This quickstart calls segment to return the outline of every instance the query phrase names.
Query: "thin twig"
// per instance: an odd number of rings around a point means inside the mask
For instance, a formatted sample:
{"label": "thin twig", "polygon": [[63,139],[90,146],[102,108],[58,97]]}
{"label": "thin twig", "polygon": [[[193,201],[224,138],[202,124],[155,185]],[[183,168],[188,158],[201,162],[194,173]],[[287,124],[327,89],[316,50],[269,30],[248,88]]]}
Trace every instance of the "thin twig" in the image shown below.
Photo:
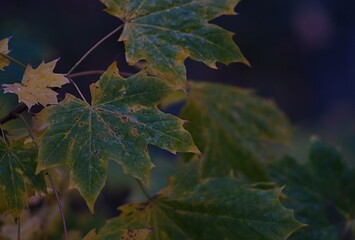
{"label": "thin twig", "polygon": [[[72,78],[78,77],[81,77],[91,75],[100,75],[106,72],[105,70],[93,70],[89,71],[85,71],[81,72],[73,73],[69,75],[66,76]],[[129,77],[133,75],[134,75],[134,73],[126,72],[120,72],[120,75],[124,77]]]}
{"label": "thin twig", "polygon": [[146,189],[144,185],[141,180],[140,180],[136,178],[136,180],[139,186],[146,198],[150,201],[152,201],[153,198],[152,198]]}
{"label": "thin twig", "polygon": [[29,134],[33,141],[33,142],[37,149],[39,148],[38,144],[37,144],[35,135],[34,134],[26,120],[22,114],[16,114],[18,118],[20,118]]}
{"label": "thin twig", "polygon": [[0,55],[17,64],[21,67],[25,69],[27,68],[27,66],[14,58],[8,55],[1,53],[0,54]]}
{"label": "thin twig", "polygon": [[53,192],[54,192],[57,203],[60,213],[63,225],[64,234],[65,240],[68,240],[68,236],[66,224],[64,212],[62,207],[58,193],[54,183],[50,174],[48,173],[50,172],[46,172],[47,175],[52,186]]}
{"label": "thin twig", "polygon": [[79,65],[89,54],[93,51],[102,43],[114,34],[120,30],[123,26],[124,25],[121,25],[115,29],[104,37],[91,48],[87,51],[77,63],[70,69],[66,75],[70,75]]}
{"label": "thin twig", "polygon": [[[48,177],[52,187],[56,200],[58,206],[62,221],[63,225],[64,234],[65,240],[68,240],[68,236],[67,229],[64,212],[62,207],[60,199],[55,185],[50,174],[47,171],[46,174]],[[31,137],[37,149],[38,149],[38,145],[36,142],[34,134],[26,120],[21,114],[17,114],[17,118],[18,116],[22,121],[27,130]]]}
{"label": "thin twig", "polygon": [[77,84],[67,75],[67,77],[69,80],[73,85],[76,89],[83,101],[87,102],[88,103],[89,103],[85,97],[84,96]]}
{"label": "thin twig", "polygon": [[21,238],[21,225],[20,216],[19,216],[16,221],[17,223],[17,240],[20,240]]}
{"label": "thin twig", "polygon": [[106,71],[102,70],[94,70],[90,71],[85,71],[81,72],[73,73],[69,75],[66,76],[72,78],[85,76],[90,75],[100,75],[104,73]]}

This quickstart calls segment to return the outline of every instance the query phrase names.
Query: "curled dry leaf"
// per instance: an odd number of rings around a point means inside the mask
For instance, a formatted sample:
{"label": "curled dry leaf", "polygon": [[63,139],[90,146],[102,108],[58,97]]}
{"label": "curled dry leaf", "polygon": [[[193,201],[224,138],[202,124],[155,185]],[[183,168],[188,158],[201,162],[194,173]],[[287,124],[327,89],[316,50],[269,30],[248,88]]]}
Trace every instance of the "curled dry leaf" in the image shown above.
{"label": "curled dry leaf", "polygon": [[33,69],[31,65],[28,65],[25,71],[21,84],[17,83],[11,84],[1,84],[4,89],[4,93],[13,93],[17,94],[19,98],[19,102],[25,103],[29,109],[38,103],[44,106],[58,104],[57,95],[59,94],[54,91],[50,88],[58,87],[59,88],[63,85],[69,83],[69,81],[65,76],[65,74],[58,74],[53,72],[57,62],[59,59],[46,63],[42,62],[37,69]]}
{"label": "curled dry leaf", "polygon": [[4,70],[5,67],[9,66],[10,62],[11,61],[4,56],[5,55],[6,55],[11,51],[8,48],[8,43],[10,39],[11,38],[7,38],[0,40],[0,70]]}

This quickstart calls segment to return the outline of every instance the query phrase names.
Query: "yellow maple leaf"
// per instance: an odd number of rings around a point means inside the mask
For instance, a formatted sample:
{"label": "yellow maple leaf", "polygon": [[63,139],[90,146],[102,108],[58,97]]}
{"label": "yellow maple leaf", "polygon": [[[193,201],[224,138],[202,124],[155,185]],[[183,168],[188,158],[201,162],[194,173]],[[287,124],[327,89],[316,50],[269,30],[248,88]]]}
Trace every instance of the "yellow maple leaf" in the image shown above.
{"label": "yellow maple leaf", "polygon": [[57,95],[59,94],[50,88],[59,87],[70,82],[65,76],[65,74],[58,74],[53,72],[57,62],[59,59],[46,63],[42,62],[37,69],[33,69],[31,65],[28,65],[26,69],[22,80],[22,84],[17,83],[11,84],[2,84],[5,93],[13,93],[17,94],[19,98],[19,102],[25,103],[29,109],[34,105],[38,103],[44,106],[54,104],[58,104]]}
{"label": "yellow maple leaf", "polygon": [[5,38],[0,41],[0,70],[4,70],[5,67],[9,66],[10,62],[11,61],[4,56],[6,55],[10,52],[8,48],[8,43],[10,38]]}

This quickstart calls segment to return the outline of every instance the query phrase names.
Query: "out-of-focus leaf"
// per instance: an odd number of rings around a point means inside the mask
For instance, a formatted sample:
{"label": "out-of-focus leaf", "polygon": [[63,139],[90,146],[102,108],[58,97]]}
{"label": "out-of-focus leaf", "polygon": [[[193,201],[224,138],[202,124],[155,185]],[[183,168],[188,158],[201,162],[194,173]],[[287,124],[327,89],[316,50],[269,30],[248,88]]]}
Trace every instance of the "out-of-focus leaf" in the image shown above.
{"label": "out-of-focus leaf", "polygon": [[10,52],[8,48],[8,45],[10,38],[6,38],[1,40],[0,41],[0,70],[4,70],[4,68],[10,65],[10,60],[3,55],[7,55]]}
{"label": "out-of-focus leaf", "polygon": [[12,93],[17,94],[19,98],[19,102],[25,103],[29,109],[33,106],[39,103],[44,106],[52,104],[58,104],[57,93],[51,89],[55,87],[59,88],[63,85],[70,82],[69,81],[64,74],[58,74],[53,72],[55,67],[58,60],[54,60],[54,61],[46,63],[42,63],[34,70],[31,65],[28,65],[26,69],[22,80],[22,84],[17,83],[11,84],[2,84],[5,93]]}
{"label": "out-of-focus leaf", "polygon": [[266,180],[267,176],[264,164],[274,155],[272,151],[272,144],[279,143],[288,143],[290,138],[290,127],[288,122],[284,115],[275,105],[272,101],[263,99],[254,95],[251,91],[230,86],[207,83],[199,83],[191,82],[189,94],[187,102],[180,115],[183,119],[188,120],[187,129],[189,130],[202,153],[202,156],[200,164],[202,177],[219,176],[225,176],[230,174],[237,175],[241,174],[251,180]]}
{"label": "out-of-focus leaf", "polygon": [[294,234],[290,239],[299,240],[313,240],[317,239],[328,240],[348,240],[355,236],[354,224],[355,220],[355,171],[345,164],[341,159],[341,157],[335,148],[318,140],[316,140],[311,147],[309,158],[309,162],[303,165],[299,163],[290,157],[286,157],[280,161],[275,163],[270,166],[270,171],[273,178],[278,184],[286,186],[284,192],[286,196],[283,203],[288,207],[294,209],[296,218],[301,221],[309,225]]}
{"label": "out-of-focus leaf", "polygon": [[129,204],[118,208],[122,212],[120,216],[109,221],[100,232],[111,229],[124,228],[133,229],[152,228],[151,240],[173,240],[177,239],[210,240],[220,239],[233,240],[238,239],[249,240],[283,240],[302,225],[293,218],[292,211],[284,208],[279,201],[280,189],[264,190],[255,189],[232,178],[216,178],[199,181],[196,168],[186,168],[178,175],[170,181],[170,185],[159,193],[149,202],[141,204]]}
{"label": "out-of-focus leaf", "polygon": [[174,153],[179,152],[199,152],[194,144],[190,134],[183,127],[184,121],[172,115],[163,113],[157,108],[157,104],[170,93],[171,89],[160,79],[153,77],[148,77],[144,71],[125,79],[119,75],[116,63],[113,63],[96,84],[91,85],[92,101],[91,105],[68,94],[65,100],[58,105],[48,107],[40,113],[39,118],[47,118],[50,125],[41,138],[41,145],[39,153],[39,170],[45,169],[65,164],[71,168],[71,187],[77,188],[88,203],[89,208],[93,211],[93,206],[96,199],[105,182],[107,162],[110,158],[121,165],[125,172],[149,184],[150,171],[153,166],[147,150],[147,145],[151,144]]}
{"label": "out-of-focus leaf", "polygon": [[248,63],[233,40],[233,33],[227,31],[215,25],[208,23],[211,20],[224,14],[235,15],[234,8],[239,2],[239,0],[179,0],[172,1],[160,0],[134,0],[130,1],[122,0],[99,0],[107,6],[106,11],[110,14],[121,19],[124,23],[124,28],[119,41],[124,41],[126,50],[126,58],[129,64],[134,64],[143,59],[149,61],[149,70],[163,79],[168,81],[176,88],[184,88],[186,83],[186,70],[184,64],[185,58],[190,57],[195,60],[203,62],[212,68],[216,68],[216,61],[226,64],[234,62],[241,62]]}
{"label": "out-of-focus leaf", "polygon": [[11,211],[12,214],[16,219],[27,204],[27,197],[26,181],[34,189],[40,192],[46,192],[46,187],[43,173],[35,175],[36,165],[37,151],[33,144],[25,145],[23,139],[13,143],[9,146],[2,141],[0,141],[0,186],[4,192],[7,209]]}

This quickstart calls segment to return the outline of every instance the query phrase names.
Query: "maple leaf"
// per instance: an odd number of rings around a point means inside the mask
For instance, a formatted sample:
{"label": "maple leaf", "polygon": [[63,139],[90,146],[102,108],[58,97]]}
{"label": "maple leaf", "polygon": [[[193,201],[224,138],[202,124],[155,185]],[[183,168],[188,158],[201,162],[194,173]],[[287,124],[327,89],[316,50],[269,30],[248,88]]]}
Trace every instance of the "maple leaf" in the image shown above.
{"label": "maple leaf", "polygon": [[213,176],[218,177],[230,175],[232,173],[237,176],[241,175],[248,178],[249,180],[260,181],[268,180],[267,173],[265,166],[266,161],[276,154],[270,149],[270,145],[287,144],[290,139],[290,125],[283,113],[277,107],[272,101],[255,96],[252,91],[235,87],[220,84],[189,82],[190,89],[186,104],[182,110],[180,116],[189,121],[187,128],[192,135],[202,153],[201,162],[201,177],[206,178]]}
{"label": "maple leaf", "polygon": [[7,55],[10,52],[8,48],[8,43],[10,39],[11,38],[5,38],[0,41],[0,70],[4,70],[4,68],[10,65],[10,60],[3,55]]}
{"label": "maple leaf", "polygon": [[78,189],[87,202],[91,212],[95,201],[105,182],[107,161],[111,159],[122,165],[125,172],[147,183],[149,182],[149,175],[152,165],[147,149],[147,144],[151,144],[167,150],[173,153],[178,152],[199,152],[194,144],[190,134],[183,127],[184,121],[172,115],[163,113],[157,108],[157,104],[171,92],[171,88],[163,81],[154,77],[150,77],[143,71],[126,79],[120,76],[116,64],[114,62],[97,83],[90,86],[92,97],[91,105],[68,94],[60,104],[48,107],[41,112],[38,117],[49,120],[49,127],[41,138],[41,146],[39,150],[39,170],[65,164],[71,168],[71,186]]}
{"label": "maple leaf", "polygon": [[292,240],[307,240],[320,239],[324,240],[351,239],[355,234],[355,230],[352,226],[355,221],[355,169],[351,167],[343,161],[338,151],[332,146],[316,138],[312,143],[309,155],[309,160],[303,164],[289,156],[284,157],[281,161],[276,162],[270,165],[269,168],[272,178],[280,185],[285,186],[285,193],[284,204],[288,207],[294,209],[296,218],[309,225],[294,234],[289,238]]}
{"label": "maple leaf", "polygon": [[199,179],[196,164],[190,164],[181,169],[180,173],[170,180],[169,186],[159,192],[151,201],[144,203],[133,203],[125,205],[119,208],[120,212],[120,217],[109,220],[98,233],[108,233],[114,229],[126,228],[131,229],[152,228],[151,240],[192,240],[197,239],[210,240],[221,239],[266,240],[284,240],[293,232],[303,225],[293,218],[292,211],[284,208],[279,201],[280,189],[262,190],[256,189],[244,184],[233,178],[213,178],[206,180]]}
{"label": "maple leaf", "polygon": [[59,88],[63,85],[69,83],[69,81],[64,74],[60,74],[54,73],[54,69],[56,64],[59,59],[46,63],[42,62],[37,69],[33,69],[31,65],[28,65],[26,69],[22,80],[22,84],[17,83],[11,84],[2,84],[5,93],[13,93],[17,94],[19,98],[19,102],[25,103],[29,109],[38,103],[44,106],[54,104],[58,104],[57,93],[51,89],[55,87]]}
{"label": "maple leaf", "polygon": [[186,70],[184,64],[185,58],[190,57],[195,60],[203,62],[212,68],[216,68],[216,61],[226,64],[234,62],[241,62],[248,63],[237,46],[233,41],[233,33],[227,31],[215,25],[207,23],[211,20],[224,14],[235,14],[234,9],[235,5],[239,3],[239,0],[180,0],[176,1],[156,0],[134,0],[130,1],[122,0],[101,0],[107,7],[106,11],[110,14],[121,19],[124,23],[124,28],[119,41],[124,41],[126,50],[126,58],[129,64],[135,64],[142,59],[146,60],[150,63],[149,70],[163,79],[168,81],[176,88],[184,88],[186,83]]}
{"label": "maple leaf", "polygon": [[43,172],[35,176],[37,151],[33,144],[24,145],[24,139],[15,142],[8,146],[2,141],[0,141],[0,189],[4,192],[7,209],[9,209],[14,217],[18,217],[26,205],[27,199],[27,193],[26,182],[28,181],[31,187],[40,192],[46,192],[46,187]]}

